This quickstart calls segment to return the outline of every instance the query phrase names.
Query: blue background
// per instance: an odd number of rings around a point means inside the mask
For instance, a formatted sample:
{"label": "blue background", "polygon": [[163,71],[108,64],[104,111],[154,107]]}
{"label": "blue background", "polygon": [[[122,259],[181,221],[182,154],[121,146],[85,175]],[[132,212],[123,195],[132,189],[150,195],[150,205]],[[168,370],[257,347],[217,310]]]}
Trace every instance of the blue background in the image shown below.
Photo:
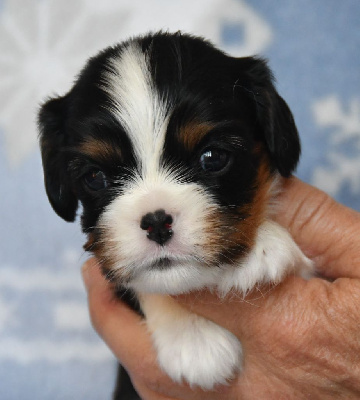
{"label": "blue background", "polygon": [[[69,3],[58,0],[1,0],[0,5],[0,183],[0,398],[4,400],[81,399],[94,400],[110,398],[115,374],[115,360],[93,331],[87,318],[86,299],[80,277],[80,267],[85,258],[82,251],[83,237],[77,224],[67,224],[56,216],[50,208],[43,188],[41,163],[36,138],[35,111],[41,100],[55,92],[64,93],[87,57],[103,46],[152,29],[168,28],[172,31],[182,29],[209,37],[222,48],[236,55],[243,55],[244,50],[267,57],[276,76],[278,89],[293,111],[303,143],[303,154],[298,170],[299,177],[326,190],[340,202],[359,210],[360,180],[360,2],[356,0],[278,0],[274,2],[258,0],[218,0],[193,2],[189,1],[129,1],[104,0],[101,6],[94,0],[75,0]],[[259,36],[252,45],[247,33],[250,26],[253,37]]]}

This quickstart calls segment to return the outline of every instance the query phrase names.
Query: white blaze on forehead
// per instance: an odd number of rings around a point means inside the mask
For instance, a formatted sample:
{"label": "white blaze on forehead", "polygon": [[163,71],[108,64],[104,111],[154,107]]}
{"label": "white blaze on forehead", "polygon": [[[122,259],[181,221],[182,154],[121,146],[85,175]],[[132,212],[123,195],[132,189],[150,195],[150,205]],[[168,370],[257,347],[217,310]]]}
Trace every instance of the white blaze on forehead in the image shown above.
{"label": "white blaze on forehead", "polygon": [[[175,292],[184,286],[193,288],[200,284],[200,272],[204,266],[215,261],[219,249],[214,243],[218,228],[215,218],[211,218],[218,208],[212,197],[197,183],[185,183],[180,179],[181,171],[173,168],[164,168],[161,164],[161,159],[169,117],[172,110],[168,99],[161,97],[157,89],[150,70],[148,55],[143,53],[138,43],[131,42],[108,62],[109,69],[103,76],[105,84],[103,88],[109,96],[112,103],[110,110],[120,123],[131,141],[140,170],[123,188],[105,209],[99,221],[104,243],[103,257],[107,259],[119,278],[130,279],[128,285],[148,290],[159,291],[165,285],[169,291]],[[141,227],[141,220],[143,216],[160,208],[172,215],[174,235],[166,246],[162,247],[147,238],[147,233]],[[174,266],[168,274],[160,269],[153,271],[157,262],[165,258],[171,259]]]}
{"label": "white blaze on forehead", "polygon": [[112,111],[125,130],[131,141],[134,148],[135,155],[141,166],[141,173],[143,177],[155,174],[158,170],[164,142],[169,112],[169,107],[165,99],[161,98],[155,87],[150,70],[149,61],[147,55],[143,53],[139,44],[131,41],[121,52],[118,56],[112,58],[109,62],[111,72],[107,72],[104,77],[106,84],[105,90],[110,96],[113,103]]}

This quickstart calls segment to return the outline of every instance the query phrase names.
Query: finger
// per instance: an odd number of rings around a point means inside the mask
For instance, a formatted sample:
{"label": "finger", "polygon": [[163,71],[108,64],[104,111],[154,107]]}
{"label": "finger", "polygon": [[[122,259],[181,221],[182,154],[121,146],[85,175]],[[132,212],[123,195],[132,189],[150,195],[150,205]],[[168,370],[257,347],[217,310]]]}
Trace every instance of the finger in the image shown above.
{"label": "finger", "polygon": [[150,360],[155,362],[155,355],[152,351],[152,347],[148,333],[140,317],[125,304],[115,297],[113,289],[102,275],[96,261],[93,257],[84,264],[82,271],[84,282],[87,289],[90,315],[93,326],[98,333],[104,340],[121,362],[126,366],[132,367],[136,358],[140,354],[151,353]]}
{"label": "finger", "polygon": [[319,272],[330,278],[347,277],[360,278],[360,242],[359,238],[360,226],[360,213],[350,209],[336,202],[330,196],[294,177],[285,181],[285,187],[279,198],[279,210],[276,217],[277,221],[289,230],[294,239],[308,256],[315,260]]}
{"label": "finger", "polygon": [[[95,258],[86,261],[82,270],[84,282],[88,293],[88,299],[91,319],[94,327],[129,373],[131,377],[135,387],[144,398],[165,398],[196,400],[205,398],[205,393],[199,389],[192,390],[188,385],[175,384],[159,367],[156,360],[156,355],[153,349],[150,336],[145,324],[139,316],[120,300],[115,298],[111,287],[102,275]],[[206,398],[210,400],[219,398],[219,393],[206,393]],[[233,390],[232,386],[218,389],[225,393],[229,393]]]}
{"label": "finger", "polygon": [[212,293],[206,290],[194,293],[186,294],[175,297],[178,302],[191,311],[215,322],[235,334],[246,347],[246,343],[253,341],[253,335],[258,328],[257,324],[261,324],[268,319],[268,315],[274,314],[275,309],[278,313],[280,307],[284,304],[293,302],[293,293],[301,294],[306,292],[306,288],[307,282],[300,278],[292,276],[277,286],[271,286],[257,287],[245,297],[235,292],[230,293],[224,297],[219,297],[216,293]]}

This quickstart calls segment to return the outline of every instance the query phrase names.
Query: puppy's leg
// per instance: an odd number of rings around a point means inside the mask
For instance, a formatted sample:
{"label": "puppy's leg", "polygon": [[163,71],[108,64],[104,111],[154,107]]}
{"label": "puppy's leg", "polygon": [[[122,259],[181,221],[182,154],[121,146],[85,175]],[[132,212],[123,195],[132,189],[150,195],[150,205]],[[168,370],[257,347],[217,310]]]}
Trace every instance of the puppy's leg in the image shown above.
{"label": "puppy's leg", "polygon": [[225,384],[240,368],[242,361],[242,346],[235,336],[223,328],[210,321],[190,312],[182,307],[173,299],[167,295],[147,294],[140,294],[141,307],[146,317],[147,324],[152,335],[154,345],[157,351],[159,365],[173,380],[180,383],[183,379],[191,385],[195,385],[210,390],[217,384]]}

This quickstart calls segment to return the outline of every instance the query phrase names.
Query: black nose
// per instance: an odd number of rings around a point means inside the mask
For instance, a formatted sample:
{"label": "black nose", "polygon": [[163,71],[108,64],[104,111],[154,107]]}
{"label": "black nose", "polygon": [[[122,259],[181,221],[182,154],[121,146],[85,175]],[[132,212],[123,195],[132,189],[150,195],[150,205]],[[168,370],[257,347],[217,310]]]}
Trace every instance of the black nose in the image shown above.
{"label": "black nose", "polygon": [[173,219],[171,215],[165,213],[164,209],[160,209],[152,213],[148,213],[142,217],[140,225],[141,229],[147,230],[147,237],[161,245],[164,245],[173,235],[172,227],[171,226]]}

